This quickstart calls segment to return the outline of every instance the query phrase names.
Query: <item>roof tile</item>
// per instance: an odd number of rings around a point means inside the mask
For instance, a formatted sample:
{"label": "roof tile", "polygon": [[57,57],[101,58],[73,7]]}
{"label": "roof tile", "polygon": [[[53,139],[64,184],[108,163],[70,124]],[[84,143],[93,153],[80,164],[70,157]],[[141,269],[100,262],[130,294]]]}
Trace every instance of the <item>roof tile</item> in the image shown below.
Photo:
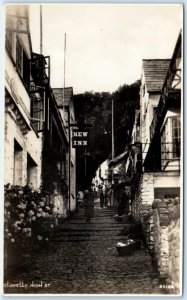
{"label": "roof tile", "polygon": [[147,59],[143,60],[143,68],[145,77],[145,81],[146,87],[148,92],[154,91],[155,92],[160,92],[163,86],[167,71],[169,67],[170,59]]}

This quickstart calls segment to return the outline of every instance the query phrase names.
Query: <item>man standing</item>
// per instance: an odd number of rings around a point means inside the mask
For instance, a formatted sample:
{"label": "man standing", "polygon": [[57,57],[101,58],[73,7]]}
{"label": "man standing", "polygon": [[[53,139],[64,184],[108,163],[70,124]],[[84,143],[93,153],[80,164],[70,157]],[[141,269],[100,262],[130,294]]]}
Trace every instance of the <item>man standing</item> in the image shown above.
{"label": "man standing", "polygon": [[90,189],[85,191],[84,200],[85,207],[85,211],[86,223],[90,223],[90,219],[94,217],[94,194],[91,189],[90,187]]}
{"label": "man standing", "polygon": [[104,204],[104,196],[102,188],[102,185],[100,188],[100,208],[103,208]]}

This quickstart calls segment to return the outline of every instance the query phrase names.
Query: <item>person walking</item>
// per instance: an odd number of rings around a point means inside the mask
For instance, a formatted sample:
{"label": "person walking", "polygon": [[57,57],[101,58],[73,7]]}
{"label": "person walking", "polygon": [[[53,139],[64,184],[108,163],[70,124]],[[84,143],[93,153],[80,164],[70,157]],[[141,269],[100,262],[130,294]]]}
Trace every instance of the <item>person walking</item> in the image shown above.
{"label": "person walking", "polygon": [[84,199],[85,211],[86,223],[90,223],[90,219],[94,217],[94,194],[91,189],[90,187],[90,189],[85,191]]}
{"label": "person walking", "polygon": [[109,186],[107,191],[108,205],[109,206],[111,206],[112,205],[111,200],[112,202],[112,190],[110,186]]}
{"label": "person walking", "polygon": [[77,196],[77,207],[79,208],[83,208],[84,206],[84,192],[82,191],[78,191]]}
{"label": "person walking", "polygon": [[100,208],[103,208],[104,204],[104,196],[103,191],[101,186],[100,188],[100,196],[99,194],[100,198]]}
{"label": "person walking", "polygon": [[104,194],[104,203],[105,207],[108,207],[108,198],[107,191],[107,187],[105,187]]}
{"label": "person walking", "polygon": [[55,225],[58,226],[60,213],[60,201],[59,196],[57,190],[57,189],[55,186],[54,192],[52,198],[53,211],[55,219]]}

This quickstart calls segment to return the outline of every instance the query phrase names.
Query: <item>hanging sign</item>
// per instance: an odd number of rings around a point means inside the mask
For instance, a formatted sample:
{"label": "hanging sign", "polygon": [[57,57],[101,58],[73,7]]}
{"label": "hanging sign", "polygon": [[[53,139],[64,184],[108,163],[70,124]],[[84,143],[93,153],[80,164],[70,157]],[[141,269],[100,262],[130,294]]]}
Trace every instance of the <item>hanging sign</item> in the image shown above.
{"label": "hanging sign", "polygon": [[82,147],[86,147],[88,146],[88,142],[89,132],[88,130],[80,129],[73,129],[72,134],[72,146],[73,148]]}

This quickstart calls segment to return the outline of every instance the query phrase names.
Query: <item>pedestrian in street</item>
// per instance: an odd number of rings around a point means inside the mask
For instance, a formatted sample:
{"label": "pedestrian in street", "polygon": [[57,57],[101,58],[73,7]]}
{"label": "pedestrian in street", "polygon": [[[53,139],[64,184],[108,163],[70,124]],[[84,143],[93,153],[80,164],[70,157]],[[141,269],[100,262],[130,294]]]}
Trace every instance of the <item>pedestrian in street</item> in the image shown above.
{"label": "pedestrian in street", "polygon": [[107,187],[105,187],[104,196],[104,203],[105,207],[108,207],[108,198],[107,191]]}
{"label": "pedestrian in street", "polygon": [[112,190],[110,186],[109,186],[107,191],[108,205],[111,206],[112,205],[111,201],[112,203]]}
{"label": "pedestrian in street", "polygon": [[119,199],[119,190],[117,185],[115,184],[113,187],[113,204],[114,210],[117,214],[118,213]]}
{"label": "pedestrian in street", "polygon": [[77,196],[77,207],[79,208],[83,208],[84,206],[84,192],[82,191],[78,191]]}
{"label": "pedestrian in street", "polygon": [[60,200],[57,190],[57,188],[55,188],[52,199],[53,211],[55,218],[55,224],[57,227],[59,222],[60,204]]}
{"label": "pedestrian in street", "polygon": [[104,202],[104,196],[103,191],[101,186],[100,188],[100,195],[99,193],[100,199],[100,208],[103,208]]}
{"label": "pedestrian in street", "polygon": [[90,189],[85,191],[84,200],[85,207],[85,211],[86,223],[90,223],[90,219],[94,217],[94,194],[91,189],[90,187]]}

